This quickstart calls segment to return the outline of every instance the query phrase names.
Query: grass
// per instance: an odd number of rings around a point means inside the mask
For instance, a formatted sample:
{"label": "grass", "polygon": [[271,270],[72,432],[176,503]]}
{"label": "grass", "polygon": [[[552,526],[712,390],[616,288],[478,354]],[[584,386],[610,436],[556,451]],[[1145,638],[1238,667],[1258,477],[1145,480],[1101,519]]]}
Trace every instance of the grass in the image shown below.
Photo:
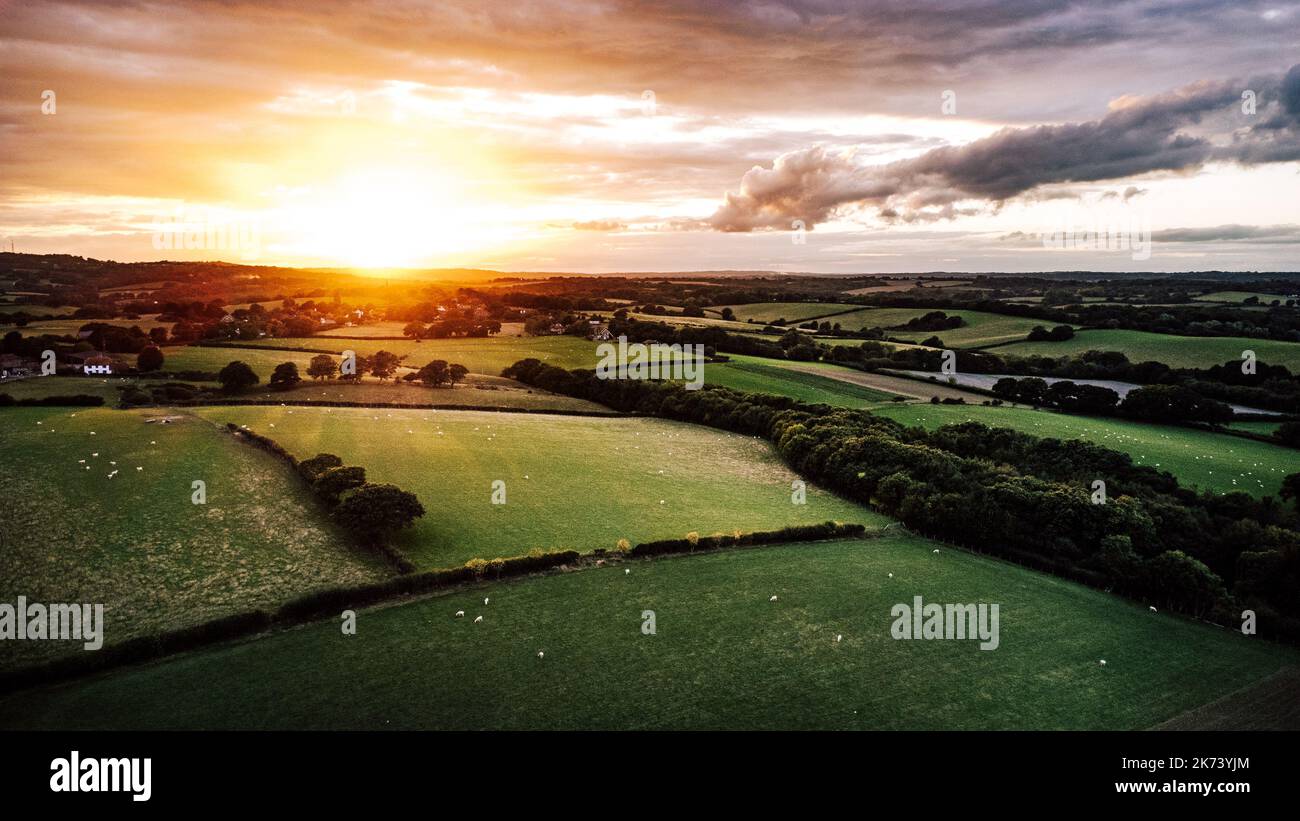
{"label": "grass", "polygon": [[[575,572],[520,580],[359,612],[356,636],[344,636],[333,620],[52,689],[15,695],[0,703],[0,725],[8,728],[259,729],[1138,729],[1154,725],[1296,664],[1295,650],[1147,610],[1146,606],[956,549],[933,555],[926,540],[900,537],[782,546],[644,561]],[[890,638],[891,608],[918,595],[928,602],[991,602],[1000,605],[999,648],[985,652],[973,641],[901,641]],[[655,611],[657,634],[642,635],[642,612]]]}
{"label": "grass", "polygon": [[259,376],[262,385],[266,385],[275,367],[284,362],[291,361],[296,364],[301,374],[305,374],[311,358],[315,354],[310,353],[249,347],[243,348],[185,346],[164,348],[164,361],[163,370],[168,372],[197,371],[216,373],[232,361],[244,361]]}
{"label": "grass", "polygon": [[283,391],[260,388],[238,395],[239,399],[287,402],[342,402],[387,403],[418,405],[455,405],[493,407],[518,410],[609,412],[608,408],[588,401],[529,388],[521,383],[500,377],[475,376],[455,387],[432,388],[395,381],[381,383],[369,377],[357,384],[335,381],[317,382],[306,379],[293,389]]}
{"label": "grass", "polygon": [[23,327],[18,329],[24,336],[52,335],[57,336],[75,336],[84,325],[95,323],[118,326],[125,328],[138,327],[146,333],[155,327],[172,328],[174,322],[160,322],[155,319],[141,318],[136,320],[118,319],[66,319],[34,321]]}
{"label": "grass", "polygon": [[1026,342],[996,347],[992,352],[1001,355],[1037,355],[1053,357],[1072,356],[1091,350],[1123,352],[1132,362],[1157,361],[1174,368],[1205,368],[1230,362],[1241,363],[1243,351],[1253,350],[1259,361],[1274,365],[1283,365],[1294,371],[1300,367],[1300,343],[1233,337],[1189,337],[1128,330],[1084,330],[1076,332],[1074,339],[1062,342]]}
{"label": "grass", "polygon": [[8,394],[17,400],[28,399],[38,399],[51,396],[92,395],[103,397],[107,405],[116,404],[120,395],[118,387],[130,384],[138,384],[136,380],[85,376],[72,376],[53,375],[49,376],[37,376],[16,380],[6,380],[0,383],[0,393]]}
{"label": "grass", "polygon": [[[317,507],[280,461],[239,442],[206,422],[189,417],[168,425],[146,424],[144,420],[162,412],[56,408],[11,408],[0,411],[0,498],[4,498],[4,543],[0,558],[0,600],[13,602],[19,593],[40,602],[89,602],[105,604],[108,643],[163,629],[180,627],[250,608],[275,605],[296,594],[332,584],[354,584],[386,577],[389,572],[373,558],[355,551],[332,529],[322,525]],[[76,642],[0,642],[0,667],[26,663],[54,654],[82,651]],[[206,481],[207,505],[192,504],[192,481]]]}
{"label": "grass", "polygon": [[1136,464],[1152,467],[1173,474],[1181,484],[1222,493],[1240,490],[1253,496],[1276,495],[1283,478],[1296,470],[1296,452],[1282,447],[1231,436],[1187,428],[1146,424],[1114,419],[1077,416],[1022,408],[917,404],[882,408],[872,411],[907,425],[918,425],[931,429],[972,420],[996,427],[1010,428],[1044,438],[1081,439],[1130,454]]}
{"label": "grass", "polygon": [[1260,421],[1256,422],[1248,421],[1233,421],[1228,425],[1231,429],[1244,431],[1266,436],[1270,436],[1279,428],[1282,423],[1275,421]]}
{"label": "grass", "polygon": [[1053,324],[1043,320],[1014,317],[976,311],[941,308],[870,308],[829,319],[832,323],[838,322],[845,330],[861,330],[874,327],[887,328],[898,325],[939,309],[949,316],[961,316],[966,322],[961,328],[937,331],[909,331],[903,330],[887,331],[886,335],[913,342],[918,342],[936,335],[948,346],[962,348],[982,347],[1025,338],[1033,327],[1038,325],[1049,326]]}
{"label": "grass", "polygon": [[[808,488],[806,505],[791,504],[792,482],[796,479],[764,441],[687,424],[646,418],[600,418],[462,411],[428,411],[261,407],[198,408],[197,414],[215,422],[234,422],[271,437],[302,459],[323,452],[335,453],[347,463],[366,467],[369,480],[393,483],[418,495],[428,513],[394,543],[422,568],[456,566],[471,558],[521,555],[533,548],[612,549],[621,537],[634,543],[698,533],[769,530],[789,525],[836,520],[869,524],[884,521],[867,509],[815,488]],[[507,504],[492,504],[493,481],[505,481]]]}
{"label": "grass", "polygon": [[762,358],[730,354],[730,363],[707,363],[704,367],[705,385],[716,385],[744,392],[754,392],[785,396],[813,404],[825,404],[837,407],[859,408],[892,399],[894,394],[816,374],[792,370]]}
{"label": "grass", "polygon": [[1262,305],[1268,305],[1277,300],[1284,305],[1288,299],[1287,295],[1248,291],[1234,291],[1230,290],[1210,293],[1195,297],[1196,301],[1229,303],[1240,304],[1250,297],[1255,297]]}
{"label": "grass", "polygon": [[256,351],[264,351],[270,366],[266,368],[265,376],[280,362],[299,357],[306,363],[315,353],[269,350],[277,347],[300,348],[337,355],[346,350],[354,350],[358,355],[369,356],[380,350],[408,356],[403,364],[417,368],[435,359],[462,364],[474,373],[497,375],[506,367],[522,359],[532,357],[563,368],[594,368],[597,362],[596,343],[585,339],[563,335],[536,337],[498,336],[489,338],[428,340],[374,340],[315,337],[254,340],[240,343],[239,349],[189,346],[177,354],[183,358],[181,367],[165,366],[171,369],[218,369],[233,359],[242,358],[257,370],[248,357],[256,357]]}
{"label": "grass", "polygon": [[812,319],[853,310],[861,306],[851,304],[792,302],[778,302],[776,303],[757,303],[727,306],[713,306],[705,312],[720,316],[723,309],[729,306],[733,311],[736,319],[742,322],[756,321],[762,323],[768,323],[784,318],[788,324],[802,322]]}

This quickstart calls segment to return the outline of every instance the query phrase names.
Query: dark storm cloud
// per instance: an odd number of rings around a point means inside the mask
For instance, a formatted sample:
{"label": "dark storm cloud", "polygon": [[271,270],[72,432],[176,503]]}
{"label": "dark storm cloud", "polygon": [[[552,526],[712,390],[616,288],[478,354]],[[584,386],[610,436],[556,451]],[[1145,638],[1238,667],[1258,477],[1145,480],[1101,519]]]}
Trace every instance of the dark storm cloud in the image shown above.
{"label": "dark storm cloud", "polygon": [[[963,146],[936,148],[917,157],[883,165],[864,165],[852,151],[828,152],[819,146],[778,156],[771,168],[755,167],[744,175],[737,191],[729,194],[709,222],[720,231],[748,231],[757,228],[789,228],[792,220],[801,220],[809,228],[844,208],[877,205],[886,219],[912,218],[938,207],[940,217],[955,201],[974,200],[996,205],[1045,185],[1116,180],[1150,172],[1191,170],[1213,160],[1253,164],[1300,159],[1300,121],[1293,98],[1297,66],[1284,76],[1220,83],[1202,82],[1150,98],[1116,100],[1108,114],[1095,121],[1006,129]],[[1249,116],[1240,107],[1243,89],[1256,91],[1260,112]],[[1252,115],[1265,121],[1265,125],[1250,125]]]}

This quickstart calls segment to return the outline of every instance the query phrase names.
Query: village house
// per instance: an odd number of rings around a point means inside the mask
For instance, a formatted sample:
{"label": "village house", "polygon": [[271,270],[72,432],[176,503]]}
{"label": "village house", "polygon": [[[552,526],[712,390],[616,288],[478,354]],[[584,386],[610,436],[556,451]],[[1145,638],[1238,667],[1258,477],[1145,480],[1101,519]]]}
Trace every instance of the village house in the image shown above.
{"label": "village house", "polygon": [[591,320],[590,327],[589,338],[595,341],[607,341],[612,339],[612,334],[607,324],[597,320]]}
{"label": "village house", "polygon": [[111,375],[113,372],[114,361],[110,358],[102,354],[97,354],[85,358],[83,366],[84,373],[88,375]]}

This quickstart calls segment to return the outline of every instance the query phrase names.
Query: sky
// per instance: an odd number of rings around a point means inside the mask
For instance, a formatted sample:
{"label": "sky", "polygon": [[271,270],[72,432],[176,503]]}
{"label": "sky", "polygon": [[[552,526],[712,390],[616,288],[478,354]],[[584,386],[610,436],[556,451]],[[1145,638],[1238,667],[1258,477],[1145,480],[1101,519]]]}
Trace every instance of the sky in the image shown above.
{"label": "sky", "polygon": [[182,259],[341,267],[479,267],[510,271],[599,272],[749,270],[853,274],[889,272],[1298,270],[1300,235],[1300,5],[1280,2],[1216,1],[915,0],[758,2],[451,0],[432,2],[19,2],[0,0],[0,241],[20,252],[74,254],[123,261]]}

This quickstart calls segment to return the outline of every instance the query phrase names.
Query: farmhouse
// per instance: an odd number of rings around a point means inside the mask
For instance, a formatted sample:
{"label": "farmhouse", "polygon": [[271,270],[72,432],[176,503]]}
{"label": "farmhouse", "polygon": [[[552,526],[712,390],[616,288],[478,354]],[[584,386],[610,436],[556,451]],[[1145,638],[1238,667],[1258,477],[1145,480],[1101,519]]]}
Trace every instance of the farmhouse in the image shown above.
{"label": "farmhouse", "polygon": [[590,329],[589,338],[596,341],[606,341],[612,339],[612,334],[607,324],[594,320],[590,322]]}
{"label": "farmhouse", "polygon": [[104,355],[100,354],[88,357],[84,360],[83,369],[85,374],[90,375],[111,375],[113,371],[114,360]]}

